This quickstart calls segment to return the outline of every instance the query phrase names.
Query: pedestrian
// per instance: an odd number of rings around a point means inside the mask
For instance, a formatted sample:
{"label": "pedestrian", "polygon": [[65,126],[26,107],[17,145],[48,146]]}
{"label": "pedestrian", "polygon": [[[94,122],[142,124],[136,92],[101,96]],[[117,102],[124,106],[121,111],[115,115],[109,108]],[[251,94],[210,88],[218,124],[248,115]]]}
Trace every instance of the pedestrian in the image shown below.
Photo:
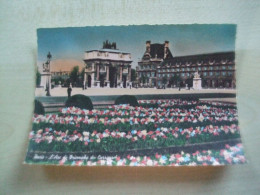
{"label": "pedestrian", "polygon": [[67,90],[68,96],[69,99],[71,97],[71,93],[72,89],[70,86],[70,84]]}

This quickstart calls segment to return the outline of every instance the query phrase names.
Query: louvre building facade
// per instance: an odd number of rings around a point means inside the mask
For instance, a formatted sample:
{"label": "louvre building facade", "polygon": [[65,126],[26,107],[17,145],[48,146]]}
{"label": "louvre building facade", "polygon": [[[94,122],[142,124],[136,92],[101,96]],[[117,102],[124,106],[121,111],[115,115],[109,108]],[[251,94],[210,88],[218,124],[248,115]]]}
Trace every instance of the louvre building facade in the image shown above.
{"label": "louvre building facade", "polygon": [[169,48],[169,42],[167,41],[163,44],[153,44],[152,45],[150,41],[146,41],[146,50],[142,58],[138,63],[137,71],[138,81],[139,85],[145,87],[156,87],[160,88],[163,86],[170,87],[187,86],[192,87],[192,82],[195,71],[196,73],[197,71],[202,79],[202,88],[236,88],[235,69],[235,52],[224,52],[194,55],[173,57],[173,56]]}

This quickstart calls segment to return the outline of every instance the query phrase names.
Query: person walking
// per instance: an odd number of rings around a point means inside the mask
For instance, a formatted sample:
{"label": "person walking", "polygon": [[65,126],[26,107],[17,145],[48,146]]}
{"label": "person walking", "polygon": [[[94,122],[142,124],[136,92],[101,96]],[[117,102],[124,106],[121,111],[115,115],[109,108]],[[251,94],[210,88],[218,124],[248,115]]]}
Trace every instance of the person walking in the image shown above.
{"label": "person walking", "polygon": [[72,97],[71,96],[71,94],[72,88],[70,86],[70,84],[67,90],[68,98]]}

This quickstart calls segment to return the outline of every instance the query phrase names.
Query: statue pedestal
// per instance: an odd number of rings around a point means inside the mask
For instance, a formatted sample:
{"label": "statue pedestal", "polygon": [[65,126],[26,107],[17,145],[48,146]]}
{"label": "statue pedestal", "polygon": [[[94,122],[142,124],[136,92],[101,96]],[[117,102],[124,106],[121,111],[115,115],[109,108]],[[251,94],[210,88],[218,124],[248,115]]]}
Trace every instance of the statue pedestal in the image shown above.
{"label": "statue pedestal", "polygon": [[193,88],[196,90],[201,90],[202,88],[201,82],[201,78],[193,78]]}
{"label": "statue pedestal", "polygon": [[49,72],[43,73],[45,72],[41,73],[41,80],[40,87],[43,87],[45,91],[47,88],[47,86],[50,92],[51,88],[51,74]]}

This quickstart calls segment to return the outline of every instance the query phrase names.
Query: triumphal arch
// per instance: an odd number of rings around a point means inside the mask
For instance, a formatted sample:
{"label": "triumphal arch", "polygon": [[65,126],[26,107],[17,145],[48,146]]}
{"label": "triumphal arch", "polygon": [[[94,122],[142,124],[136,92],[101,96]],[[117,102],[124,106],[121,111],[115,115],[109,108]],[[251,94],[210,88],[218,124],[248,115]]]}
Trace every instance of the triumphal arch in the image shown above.
{"label": "triumphal arch", "polygon": [[86,51],[83,59],[86,65],[84,77],[84,87],[94,87],[98,88],[102,87],[117,88],[125,88],[131,86],[131,62],[132,64],[131,54],[127,52],[121,51],[116,48],[116,43],[110,43],[107,41],[103,43],[103,48],[98,50],[92,50]]}

